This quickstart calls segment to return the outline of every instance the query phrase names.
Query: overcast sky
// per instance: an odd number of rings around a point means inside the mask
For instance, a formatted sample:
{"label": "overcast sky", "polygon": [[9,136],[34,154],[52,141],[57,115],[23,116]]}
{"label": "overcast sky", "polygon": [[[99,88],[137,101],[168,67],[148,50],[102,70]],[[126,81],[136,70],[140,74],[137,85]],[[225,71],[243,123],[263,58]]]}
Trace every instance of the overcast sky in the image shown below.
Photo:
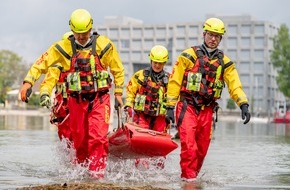
{"label": "overcast sky", "polygon": [[197,22],[204,21],[207,14],[215,14],[223,16],[240,15],[250,15],[255,19],[273,22],[275,24],[280,24],[284,23],[290,26],[290,14],[289,10],[290,4],[290,0],[219,0],[217,1],[211,0],[114,0],[23,0],[5,0],[1,1],[0,21],[1,25],[0,32],[0,50],[7,49],[13,51],[23,58],[26,62],[31,63],[49,47],[54,42],[60,39],[62,35],[69,30],[68,22],[72,11],[78,8],[84,8],[90,11],[94,20],[94,24],[103,23],[105,16],[127,16],[143,20],[144,23],[158,23]]}

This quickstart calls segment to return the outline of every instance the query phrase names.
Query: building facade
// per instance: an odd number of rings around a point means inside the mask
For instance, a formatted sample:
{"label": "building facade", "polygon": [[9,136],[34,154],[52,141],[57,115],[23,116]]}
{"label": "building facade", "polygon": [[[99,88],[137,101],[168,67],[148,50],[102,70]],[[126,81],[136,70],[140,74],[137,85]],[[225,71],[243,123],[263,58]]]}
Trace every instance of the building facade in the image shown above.
{"label": "building facade", "polygon": [[[272,117],[277,104],[283,104],[286,98],[279,92],[276,80],[277,73],[273,67],[270,60],[270,55],[273,48],[273,37],[277,34],[279,26],[273,24],[267,21],[254,20],[250,15],[242,15],[240,16],[217,16],[223,20],[226,26],[226,33],[223,38],[219,47],[228,56],[235,62],[245,91],[249,99],[250,107],[252,113]],[[150,62],[148,55],[153,46],[159,44],[167,47],[169,54],[169,61],[165,69],[170,72],[177,57],[184,49],[195,45],[199,45],[203,43],[203,21],[195,21],[183,23],[151,24],[144,24],[143,21],[127,17],[106,17],[104,24],[96,25],[96,31],[101,34],[107,36],[116,44],[125,68],[126,74],[125,85],[136,70],[149,66]],[[219,103],[222,110],[227,110],[226,107],[229,96],[227,92],[224,92],[222,97]],[[207,18],[212,17],[216,15],[206,15]],[[238,107],[235,111],[240,111]],[[223,90],[227,91],[227,87]]]}

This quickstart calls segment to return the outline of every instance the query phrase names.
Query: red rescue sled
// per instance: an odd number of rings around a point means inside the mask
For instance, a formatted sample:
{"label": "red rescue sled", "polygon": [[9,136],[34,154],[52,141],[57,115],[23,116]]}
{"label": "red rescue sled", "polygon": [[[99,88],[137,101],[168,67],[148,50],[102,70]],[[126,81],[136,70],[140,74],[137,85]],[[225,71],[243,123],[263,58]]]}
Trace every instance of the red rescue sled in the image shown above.
{"label": "red rescue sled", "polygon": [[142,128],[137,125],[133,123],[124,123],[122,127],[119,127],[113,132],[108,135],[109,141],[109,154],[123,159],[127,159],[148,157],[152,157],[165,156],[167,155],[178,147],[177,143],[176,143],[171,139],[171,135],[167,133],[158,132],[153,130],[147,129]]}

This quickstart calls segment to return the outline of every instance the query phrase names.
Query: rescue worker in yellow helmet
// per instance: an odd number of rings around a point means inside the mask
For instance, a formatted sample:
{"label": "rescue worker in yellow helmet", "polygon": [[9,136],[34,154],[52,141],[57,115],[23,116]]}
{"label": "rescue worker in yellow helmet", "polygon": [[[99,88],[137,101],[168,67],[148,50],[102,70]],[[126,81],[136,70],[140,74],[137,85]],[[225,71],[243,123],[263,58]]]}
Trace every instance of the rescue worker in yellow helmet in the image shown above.
{"label": "rescue worker in yellow helmet", "polygon": [[[121,107],[123,105],[122,96],[124,81],[124,68],[114,43],[107,37],[92,31],[93,20],[89,12],[84,9],[78,9],[72,12],[69,23],[70,28],[74,37],[56,42],[35,61],[24,80],[20,93],[22,102],[27,99],[26,94],[27,91],[41,75],[47,72],[48,68],[59,65],[60,75],[59,80],[62,79],[66,84],[66,91],[68,95],[68,106],[70,114],[69,118],[69,122],[74,148],[76,151],[76,162],[89,167],[91,176],[95,178],[103,178],[105,170],[108,152],[108,142],[107,135],[109,127],[110,113],[110,96],[108,92],[111,87],[111,80],[108,69],[114,78],[115,87],[114,92],[116,98]],[[51,88],[56,85],[56,80],[46,80],[45,86]],[[50,95],[49,90],[46,94],[44,91],[41,95],[41,100],[47,100]],[[46,105],[43,101],[42,105]]]}
{"label": "rescue worker in yellow helmet", "polygon": [[165,47],[160,45],[155,45],[151,50],[149,55],[151,66],[144,69],[138,71],[131,77],[126,89],[127,94],[126,99],[125,108],[133,118],[133,122],[143,127],[161,132],[165,130],[166,125],[165,120],[165,113],[166,109],[164,104],[165,102],[165,97],[169,74],[164,71],[164,66],[168,60],[168,52]]}
{"label": "rescue worker in yellow helmet", "polygon": [[[45,84],[48,82],[56,83],[55,90],[55,95],[53,103],[51,108],[50,121],[53,124],[57,126],[58,130],[58,136],[61,141],[62,139],[63,141],[64,137],[68,144],[68,147],[71,147],[71,143],[72,141],[69,124],[69,112],[67,103],[68,97],[67,93],[66,92],[65,85],[66,85],[63,78],[60,78],[62,70],[61,68],[62,68],[60,64],[56,64],[55,66],[49,67],[44,79],[40,85],[40,91],[41,97],[40,102],[40,106],[44,106],[48,108],[50,108],[51,104],[51,100],[50,96],[45,96],[51,94],[53,90],[54,86],[48,85]],[[62,37],[62,40],[69,40],[69,37],[73,37],[73,33],[74,32],[71,31],[64,33]]]}
{"label": "rescue worker in yellow helmet", "polygon": [[[129,116],[132,117],[134,123],[138,124],[140,127],[157,131],[164,132],[166,129],[165,115],[166,109],[165,105],[167,86],[169,75],[164,69],[164,65],[165,65],[169,58],[168,51],[165,47],[160,45],[155,45],[151,50],[149,56],[151,66],[144,69],[138,71],[131,77],[126,89],[127,95],[124,109],[128,112]],[[157,167],[161,168],[165,167],[163,161],[162,163],[158,163]],[[138,159],[136,162],[136,166],[138,166],[140,160]]]}
{"label": "rescue worker in yellow helmet", "polygon": [[[208,150],[211,139],[212,121],[212,117],[217,104],[216,102],[220,97],[225,84],[227,85],[231,97],[241,109],[242,117],[244,124],[248,123],[250,120],[249,106],[247,97],[244,91],[237,71],[234,64],[218,47],[226,31],[223,21],[217,18],[208,18],[203,25],[203,31],[204,43],[200,45],[191,47],[185,50],[179,55],[173,68],[172,74],[169,80],[167,92],[167,111],[166,118],[167,122],[176,122],[180,137],[181,149],[180,157],[181,179],[188,182],[196,179],[199,173]],[[176,114],[176,120],[174,114]]]}

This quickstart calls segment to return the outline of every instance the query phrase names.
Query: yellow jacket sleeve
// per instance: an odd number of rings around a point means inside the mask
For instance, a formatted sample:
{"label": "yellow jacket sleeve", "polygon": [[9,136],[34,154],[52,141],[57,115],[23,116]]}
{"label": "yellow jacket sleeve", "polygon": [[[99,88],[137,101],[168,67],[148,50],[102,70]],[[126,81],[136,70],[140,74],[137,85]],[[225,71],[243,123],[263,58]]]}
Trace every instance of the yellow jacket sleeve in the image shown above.
{"label": "yellow jacket sleeve", "polygon": [[[239,75],[235,67],[235,64],[231,62],[231,60],[226,56],[224,56],[224,58],[225,68],[223,78],[224,76],[224,81],[226,82],[230,96],[236,103],[239,106],[244,103],[248,103],[248,101],[247,97],[242,88],[242,85],[240,80]],[[228,65],[230,66],[227,66]]]}
{"label": "yellow jacket sleeve", "polygon": [[101,62],[106,68],[109,67],[114,79],[114,83],[115,87],[114,92],[115,93],[123,94],[124,82],[124,67],[122,63],[118,52],[117,49],[111,40],[106,37],[107,36],[102,36],[102,35],[98,37],[97,42],[97,46],[99,46],[100,47],[96,49],[102,52],[97,52],[99,56],[100,55]]}
{"label": "yellow jacket sleeve", "polygon": [[59,79],[62,68],[61,64],[58,64],[48,68],[48,70],[47,74],[46,74],[44,79],[40,85],[40,94],[48,94],[50,96],[52,92],[52,91]]}
{"label": "yellow jacket sleeve", "polygon": [[[34,85],[35,81],[37,81],[41,75],[42,74],[46,74],[48,70],[48,68],[56,64],[62,63],[60,64],[65,65],[67,65],[66,68],[69,67],[70,63],[69,59],[68,61],[56,48],[54,43],[50,48],[39,57],[38,58],[33,64],[27,74],[25,78],[24,77],[24,82],[28,82],[32,85]],[[67,45],[66,43],[67,49],[69,44],[67,43]],[[63,44],[61,41],[60,44]]]}
{"label": "yellow jacket sleeve", "polygon": [[185,71],[192,68],[194,64],[194,60],[196,59],[196,55],[192,48],[188,48],[181,53],[177,59],[177,60],[173,68],[173,70],[170,76],[168,84],[167,93],[167,101],[166,106],[175,106],[175,105],[179,98],[181,85]]}
{"label": "yellow jacket sleeve", "polygon": [[138,80],[142,81],[143,83],[144,79],[144,70],[141,70],[137,72],[130,78],[130,80],[127,85],[126,90],[126,99],[125,106],[129,106],[129,107],[133,108],[135,100],[136,95],[140,88],[141,88],[141,84],[138,83]]}

